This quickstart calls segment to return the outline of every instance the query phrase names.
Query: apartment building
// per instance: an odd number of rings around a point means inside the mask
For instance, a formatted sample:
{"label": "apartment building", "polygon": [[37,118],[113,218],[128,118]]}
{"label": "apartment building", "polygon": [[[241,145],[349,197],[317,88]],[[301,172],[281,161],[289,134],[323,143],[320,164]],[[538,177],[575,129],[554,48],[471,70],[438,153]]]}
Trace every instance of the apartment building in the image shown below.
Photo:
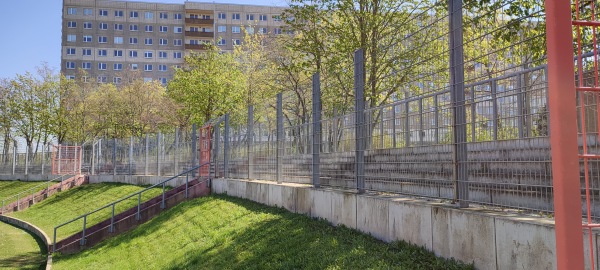
{"label": "apartment building", "polygon": [[85,70],[89,76],[83,79],[91,82],[120,84],[128,71],[137,69],[145,80],[157,80],[165,84],[173,77],[174,67],[181,67],[186,53],[205,50],[207,44],[215,44],[223,50],[229,51],[243,42],[244,28],[249,34],[282,35],[281,7],[193,2],[187,1],[181,4],[171,4],[125,1],[97,0],[63,0],[61,71],[67,78],[75,79],[79,69]]}

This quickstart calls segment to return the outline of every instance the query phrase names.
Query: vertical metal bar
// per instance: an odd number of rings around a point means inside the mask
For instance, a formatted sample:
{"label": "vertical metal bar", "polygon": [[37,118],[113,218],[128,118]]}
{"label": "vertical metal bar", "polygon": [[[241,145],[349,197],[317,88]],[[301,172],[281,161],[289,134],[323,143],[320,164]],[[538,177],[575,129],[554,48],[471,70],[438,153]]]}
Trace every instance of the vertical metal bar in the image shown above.
{"label": "vertical metal bar", "polygon": [[41,170],[41,174],[44,175],[45,163],[45,149],[46,145],[45,143],[42,147],[42,159]]}
{"label": "vertical metal bar", "polygon": [[111,219],[111,223],[109,229],[109,231],[110,233],[114,232],[114,224],[115,208],[115,203],[113,203],[112,206]]}
{"label": "vertical metal bar", "polygon": [[469,192],[468,188],[467,155],[467,148],[466,117],[464,87],[464,73],[463,38],[462,25],[463,21],[462,16],[462,0],[450,0],[449,8],[450,40],[449,38],[450,52],[450,76],[451,96],[453,107],[453,128],[454,132],[453,141],[453,150],[454,170],[453,179],[455,187],[455,194],[454,199],[458,201],[458,207],[468,207]]}
{"label": "vertical metal bar", "polygon": [[185,198],[189,198],[189,191],[188,193],[189,185],[189,171],[186,175],[186,179],[185,192]]}
{"label": "vertical metal bar", "polygon": [[[62,159],[62,149],[61,144],[58,144],[58,163],[57,174],[63,174],[61,165]],[[62,190],[62,186],[61,184],[61,188]],[[13,170],[14,172],[14,169]]]}
{"label": "vertical metal bar", "polygon": [[162,196],[161,209],[164,209],[165,207],[165,183],[163,183],[162,186]]}
{"label": "vertical metal bar", "polygon": [[517,100],[518,122],[518,134],[519,138],[523,138],[526,137],[527,130],[526,123],[526,114],[524,110],[524,95],[522,87],[522,75],[518,73],[517,78],[517,86],[516,84],[517,92]]}
{"label": "vertical metal bar", "polygon": [[248,156],[247,154],[248,162],[248,179],[253,179],[254,177],[253,155],[252,151],[254,136],[254,126],[253,128],[254,122],[254,112],[253,105],[249,105],[248,108],[248,116],[247,123],[248,127],[247,134],[247,140]]}
{"label": "vertical metal bar", "polygon": [[174,170],[173,175],[177,175],[179,172],[178,160],[179,148],[180,130],[181,129],[177,128],[175,130],[175,142],[174,161]]}
{"label": "vertical metal bar", "polygon": [[396,105],[393,105],[392,108],[392,113],[391,111],[392,117],[392,148],[396,148],[397,147],[396,136]]}
{"label": "vertical metal bar", "polygon": [[161,146],[161,133],[160,130],[157,134],[157,156],[156,160],[157,170],[157,175],[160,176],[161,174],[160,160],[160,156],[162,151]]}
{"label": "vertical metal bar", "polygon": [[411,130],[410,125],[410,119],[409,115],[410,107],[409,101],[406,101],[405,106],[405,114],[406,116],[404,120],[405,132],[405,147],[409,147],[410,145]]}
{"label": "vertical metal bar", "polygon": [[423,118],[424,120],[423,113],[423,98],[420,98],[419,101],[419,141],[420,145],[423,145],[424,141],[424,127]]}
{"label": "vertical metal bar", "polygon": [[146,134],[145,137],[145,164],[144,175],[148,175],[149,173],[149,134]]}
{"label": "vertical metal bar", "polygon": [[137,209],[136,220],[140,220],[141,218],[141,193],[139,193],[138,196],[138,202]]}
{"label": "vertical metal bar", "polygon": [[220,149],[220,122],[216,124],[215,129],[215,135],[213,139],[214,141],[214,151],[210,151],[213,156],[214,157],[210,160],[213,160],[214,168],[213,177],[216,178],[218,177],[219,167],[219,162],[218,157]]}
{"label": "vertical metal bar", "polygon": [[320,153],[321,149],[320,145],[322,140],[321,135],[321,100],[320,77],[320,73],[316,72],[312,77],[312,101],[313,99],[312,108],[313,113],[312,144],[312,183],[315,188],[320,188]]}
{"label": "vertical metal bar", "polygon": [[230,148],[230,116],[228,112],[226,115],[225,113],[224,126],[224,150],[223,173],[223,177],[226,178],[229,176],[229,170]]}
{"label": "vertical metal bar", "polygon": [[95,168],[96,148],[96,143],[94,140],[92,143],[92,147],[91,164],[91,174],[94,175],[95,175]]}
{"label": "vertical metal bar", "polygon": [[276,142],[276,179],[278,184],[282,183],[282,175],[283,143],[284,136],[283,131],[283,112],[282,105],[283,107],[282,93],[277,93],[276,118],[276,133],[277,137]]}
{"label": "vertical metal bar", "polygon": [[56,252],[56,241],[57,227],[54,228],[53,243],[53,253]]}
{"label": "vertical metal bar", "polygon": [[116,170],[117,172],[116,166],[116,159],[117,143],[117,139],[115,138],[113,138],[113,150],[112,161],[113,171],[113,175],[116,175]]}
{"label": "vertical metal bar", "polygon": [[383,149],[384,147],[384,111],[382,107],[379,111],[380,116],[379,119],[380,138],[380,149]]}
{"label": "vertical metal bar", "polygon": [[497,82],[498,81],[494,80],[491,83],[491,95],[493,107],[493,138],[495,141],[498,140],[498,136],[499,128],[498,130],[499,120],[498,104],[497,97]]}
{"label": "vertical metal bar", "polygon": [[435,120],[434,118],[435,131],[434,129],[435,134],[434,135],[436,144],[439,144],[439,105],[438,100],[439,96],[438,95],[434,95],[434,110],[435,110],[434,114]]}
{"label": "vertical metal bar", "polygon": [[21,195],[17,194],[17,211],[20,211],[20,196]]}
{"label": "vertical metal bar", "polygon": [[133,144],[134,140],[132,135],[130,138],[129,153],[129,175],[131,176],[133,173]]}
{"label": "vertical metal bar", "polygon": [[[197,139],[198,141],[197,132],[197,128],[196,124],[192,124],[192,163],[191,167],[194,167],[197,163],[198,165],[198,158]],[[192,174],[192,178],[195,178],[196,171],[193,171]]]}
{"label": "vertical metal bar", "polygon": [[86,244],[85,235],[86,237],[86,231],[87,219],[87,215],[84,215],[83,218],[83,223],[82,236],[80,241],[80,245],[82,246]]}
{"label": "vertical metal bar", "polygon": [[25,163],[25,175],[28,175],[29,159],[29,153],[30,149],[29,145],[26,145]]}
{"label": "vertical metal bar", "polygon": [[360,49],[354,52],[354,80],[355,102],[355,131],[356,155],[355,159],[356,175],[356,183],[359,194],[365,192],[364,158],[365,140],[365,111],[364,88],[365,80],[364,49]]}
{"label": "vertical metal bar", "polygon": [[471,112],[471,142],[476,142],[476,127],[477,123],[476,112],[477,114],[476,107],[477,105],[475,101],[475,87],[471,86]]}
{"label": "vertical metal bar", "polygon": [[584,259],[581,211],[582,207],[581,200],[580,172],[578,153],[576,94],[575,86],[572,44],[572,21],[571,0],[545,0],[546,20],[548,72],[548,92],[551,134],[550,138],[551,148],[553,181],[557,270],[574,269],[584,269]]}

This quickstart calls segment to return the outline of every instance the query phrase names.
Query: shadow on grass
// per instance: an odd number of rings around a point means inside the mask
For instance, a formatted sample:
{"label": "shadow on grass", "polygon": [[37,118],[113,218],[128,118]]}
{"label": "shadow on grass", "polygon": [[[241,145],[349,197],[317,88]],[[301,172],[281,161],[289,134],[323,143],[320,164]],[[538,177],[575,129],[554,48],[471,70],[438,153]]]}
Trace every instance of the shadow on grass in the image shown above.
{"label": "shadow on grass", "polygon": [[4,223],[9,226],[13,227],[18,230],[24,231],[35,240],[40,252],[28,252],[16,255],[12,257],[0,259],[0,269],[14,268],[15,269],[46,269],[46,264],[47,248],[43,241],[36,235],[30,232],[8,223]]}

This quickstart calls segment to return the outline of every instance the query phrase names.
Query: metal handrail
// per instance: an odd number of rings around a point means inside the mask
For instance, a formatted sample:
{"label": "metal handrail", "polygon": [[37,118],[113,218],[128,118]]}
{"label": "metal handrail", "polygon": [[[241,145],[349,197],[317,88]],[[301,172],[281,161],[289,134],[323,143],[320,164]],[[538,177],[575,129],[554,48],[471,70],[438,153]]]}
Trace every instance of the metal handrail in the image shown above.
{"label": "metal handrail", "polygon": [[138,201],[136,219],[140,220],[141,202],[141,195],[142,193],[160,185],[162,185],[162,197],[161,208],[165,208],[165,184],[170,181],[186,174],[186,183],[185,198],[188,198],[189,178],[189,174],[194,172],[203,166],[210,165],[210,162],[206,162],[165,180],[142,190],[137,192],[133,193],[97,209],[89,212],[64,223],[61,224],[54,227],[53,244],[53,249],[52,253],[56,251],[56,242],[57,232],[58,228],[59,228],[79,220],[83,218],[83,223],[82,236],[80,241],[83,246],[85,243],[85,233],[87,220],[87,216],[108,208],[108,207],[112,207],[111,222],[109,229],[109,232],[112,232],[114,228],[115,206],[116,204],[133,197],[137,195],[138,197]]}
{"label": "metal handrail", "polygon": [[16,197],[17,201],[17,209],[19,209],[19,205],[20,205],[19,201],[22,194],[26,193],[27,195],[32,194],[33,198],[35,193],[36,193],[40,186],[47,185],[46,189],[49,190],[51,181],[52,182],[57,181],[60,179],[61,185],[64,180],[63,178],[68,175],[62,175],[57,177],[40,184],[23,191],[11,196],[3,198],[2,203],[0,210],[0,214],[4,214],[4,210],[5,202],[10,200],[11,199]]}

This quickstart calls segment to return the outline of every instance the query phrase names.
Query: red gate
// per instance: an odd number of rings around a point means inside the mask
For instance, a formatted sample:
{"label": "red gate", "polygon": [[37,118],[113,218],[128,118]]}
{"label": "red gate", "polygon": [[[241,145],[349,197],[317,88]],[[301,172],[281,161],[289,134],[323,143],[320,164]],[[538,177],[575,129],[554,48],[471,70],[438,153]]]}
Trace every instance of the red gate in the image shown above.
{"label": "red gate", "polygon": [[77,175],[81,174],[82,156],[82,146],[66,146],[58,145],[53,147],[52,160],[52,174],[57,175]]}
{"label": "red gate", "polygon": [[[200,159],[200,165],[210,162],[211,152],[211,138],[212,126],[208,125],[201,128],[200,129],[199,143]],[[210,173],[210,166],[202,166],[199,170],[199,177],[208,177]]]}

